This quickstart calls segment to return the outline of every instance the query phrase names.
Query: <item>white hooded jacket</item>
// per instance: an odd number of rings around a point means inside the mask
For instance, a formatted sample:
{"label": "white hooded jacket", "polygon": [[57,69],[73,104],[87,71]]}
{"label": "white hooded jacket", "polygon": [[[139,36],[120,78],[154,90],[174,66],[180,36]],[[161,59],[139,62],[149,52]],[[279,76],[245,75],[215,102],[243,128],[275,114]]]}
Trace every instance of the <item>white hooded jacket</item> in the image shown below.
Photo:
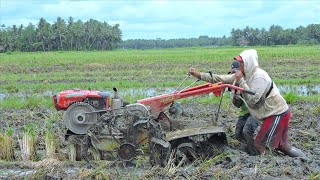
{"label": "white hooded jacket", "polygon": [[[242,57],[244,64],[244,77],[239,80],[239,86],[247,90],[255,91],[255,95],[251,95],[243,92],[243,97],[248,105],[248,109],[251,115],[258,119],[263,120],[269,116],[281,114],[287,111],[289,108],[285,100],[281,95],[278,89],[271,79],[269,75],[263,70],[259,68],[257,51],[253,49],[243,51],[240,55]],[[212,79],[209,73],[201,73],[201,79],[210,82],[220,82],[225,83],[232,84],[235,79],[235,74],[229,75],[220,75],[212,74]],[[268,96],[266,96],[270,88],[273,82],[273,87]]]}

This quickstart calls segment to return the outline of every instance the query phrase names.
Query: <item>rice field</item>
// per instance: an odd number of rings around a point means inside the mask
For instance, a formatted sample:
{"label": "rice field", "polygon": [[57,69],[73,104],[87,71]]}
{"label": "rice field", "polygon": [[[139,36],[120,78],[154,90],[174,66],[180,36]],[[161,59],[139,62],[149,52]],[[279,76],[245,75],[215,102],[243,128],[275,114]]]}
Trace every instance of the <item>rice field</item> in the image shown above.
{"label": "rice field", "polygon": [[[73,51],[69,52],[65,51],[51,52],[13,52],[0,54],[0,71],[2,72],[0,78],[0,108],[18,108],[38,106],[40,101],[44,107],[52,107],[50,96],[62,90],[78,88],[110,91],[113,87],[117,87],[124,93],[121,95],[130,97],[131,102],[143,98],[147,96],[143,89],[147,91],[151,89],[175,88],[181,83],[190,67],[194,67],[202,71],[211,71],[217,74],[224,74],[228,72],[233,57],[249,47],[201,47],[197,48],[158,49],[150,50],[128,50],[77,52]],[[319,100],[317,90],[319,89],[320,81],[319,75],[320,69],[320,46],[277,46],[275,47],[252,47],[258,50],[260,66],[268,72],[275,82],[279,85],[304,85],[314,87],[317,91],[306,98]],[[127,93],[133,89],[141,89],[135,94]],[[195,80],[191,78],[187,80],[186,85]]]}
{"label": "rice field", "polygon": [[[318,154],[320,150],[319,142],[315,140],[320,129],[318,121],[320,110],[319,106],[320,100],[320,46],[277,46],[273,47],[253,47],[258,50],[260,67],[268,72],[277,85],[289,104],[293,104],[292,129],[292,144],[301,148],[312,158],[307,163],[285,156],[274,156],[270,157],[250,156],[237,150],[237,142],[232,137],[236,117],[238,109],[230,108],[230,101],[224,101],[219,121],[228,122],[227,134],[231,150],[213,158],[198,163],[197,168],[180,170],[176,167],[169,167],[163,168],[155,167],[151,168],[145,156],[137,157],[136,163],[132,169],[110,169],[106,168],[109,162],[99,161],[94,163],[100,165],[93,169],[85,169],[83,162],[74,161],[67,157],[68,149],[64,139],[64,125],[62,119],[62,111],[57,112],[53,107],[52,95],[62,90],[78,88],[105,91],[112,91],[112,87],[117,87],[123,99],[131,102],[151,96],[173,92],[178,85],[184,80],[190,67],[194,67],[202,71],[211,71],[217,74],[226,74],[229,70],[233,57],[249,47],[215,47],[139,50],[128,50],[77,52],[24,52],[0,53],[0,111],[1,115],[0,120],[0,156],[4,161],[0,161],[0,176],[19,172],[21,166],[21,176],[25,177],[25,172],[30,179],[42,179],[53,172],[78,179],[111,179],[115,178],[132,179],[148,179],[158,177],[162,177],[171,179],[178,178],[181,170],[187,179],[217,178],[224,179],[247,177],[253,175],[259,179],[268,179],[284,175],[290,178],[315,179],[319,177]],[[211,121],[220,99],[208,95],[198,98],[180,100],[188,110],[192,111],[195,118]],[[27,157],[36,161],[25,165],[22,157]],[[192,83],[195,79],[189,78],[183,86]],[[42,156],[38,155],[40,151],[45,151]],[[7,150],[1,147],[6,144]],[[25,152],[33,152],[30,156]],[[14,172],[7,170],[9,166]],[[37,157],[33,157],[36,150]],[[230,98],[226,94],[225,99]]]}

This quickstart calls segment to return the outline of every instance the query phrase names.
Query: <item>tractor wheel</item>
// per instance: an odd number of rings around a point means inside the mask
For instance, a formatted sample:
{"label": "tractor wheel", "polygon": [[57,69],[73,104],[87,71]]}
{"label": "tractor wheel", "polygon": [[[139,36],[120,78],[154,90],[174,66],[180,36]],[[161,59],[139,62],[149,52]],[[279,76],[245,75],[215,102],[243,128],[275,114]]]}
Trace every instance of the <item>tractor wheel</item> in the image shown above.
{"label": "tractor wheel", "polygon": [[176,162],[177,166],[179,164],[183,166],[189,164],[190,164],[195,161],[196,157],[196,155],[194,145],[192,142],[185,142],[187,143],[182,143],[177,146],[176,151],[175,158],[176,156]]}
{"label": "tractor wheel", "polygon": [[152,166],[156,166],[157,165],[161,167],[165,167],[168,163],[170,155],[170,150],[167,148],[166,148],[159,144],[153,144],[151,148],[152,148],[151,152],[150,153],[150,163]]}

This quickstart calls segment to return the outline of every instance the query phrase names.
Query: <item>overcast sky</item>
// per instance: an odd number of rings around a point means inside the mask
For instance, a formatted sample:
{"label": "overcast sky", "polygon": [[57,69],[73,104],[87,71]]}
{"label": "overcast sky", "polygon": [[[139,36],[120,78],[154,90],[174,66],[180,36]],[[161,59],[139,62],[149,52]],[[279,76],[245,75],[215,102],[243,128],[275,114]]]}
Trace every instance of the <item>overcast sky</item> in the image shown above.
{"label": "overcast sky", "polygon": [[108,22],[110,24],[118,23],[123,33],[123,39],[151,39],[160,38],[165,39],[198,37],[202,35],[207,35],[211,37],[220,37],[224,35],[229,36],[232,28],[243,28],[246,26],[257,28],[264,28],[268,29],[272,24],[279,25],[285,28],[295,28],[301,25],[304,26],[314,23],[320,23],[320,5],[319,1],[313,0],[221,0],[189,0],[185,1],[181,0],[142,0],[138,1],[130,0],[123,1],[115,0],[98,1],[72,0],[0,0],[0,23],[9,26],[22,24],[26,25],[30,22],[36,25],[41,17],[52,23],[59,16],[66,20],[71,16],[76,20],[86,21],[91,18],[96,20]]}

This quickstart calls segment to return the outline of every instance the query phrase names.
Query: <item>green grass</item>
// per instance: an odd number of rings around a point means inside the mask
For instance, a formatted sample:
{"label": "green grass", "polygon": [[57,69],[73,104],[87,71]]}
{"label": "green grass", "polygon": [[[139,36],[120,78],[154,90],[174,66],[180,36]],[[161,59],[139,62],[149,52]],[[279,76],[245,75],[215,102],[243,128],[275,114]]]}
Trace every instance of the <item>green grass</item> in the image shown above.
{"label": "green grass", "polygon": [[[0,93],[10,94],[0,101],[0,108],[30,108],[42,106],[45,107],[53,107],[50,95],[63,90],[76,88],[102,90],[110,91],[114,86],[120,89],[141,88],[172,88],[176,87],[181,83],[190,67],[198,68],[201,71],[207,71],[211,70],[217,74],[226,74],[229,70],[233,57],[245,49],[253,48],[257,49],[259,56],[259,65],[268,72],[276,84],[295,85],[305,84],[308,85],[320,85],[319,71],[320,63],[320,46],[277,46],[273,47],[207,47],[164,49],[135,50],[96,51],[30,52],[22,52],[0,53]],[[126,94],[123,95],[131,102],[146,97],[143,93],[133,96]],[[213,100],[204,98],[199,101],[205,103]],[[190,78],[185,84],[191,83],[194,79]],[[29,98],[19,98],[21,94]],[[320,95],[316,95],[317,97],[311,97],[311,99],[315,99]],[[309,97],[301,97],[308,100]]]}
{"label": "green grass", "polygon": [[49,108],[53,108],[53,102],[51,98],[52,97],[38,97],[32,96],[28,98],[21,98],[14,96],[6,98],[4,100],[0,101],[0,106],[1,108],[10,109],[23,109],[27,108],[30,109],[42,107],[42,108],[46,107]]}
{"label": "green grass", "polygon": [[[70,65],[75,66],[86,65],[94,63],[99,63],[107,66],[110,64],[116,64],[155,63],[165,63],[169,62],[180,63],[192,63],[196,61],[207,62],[211,62],[213,61],[218,62],[229,61],[243,50],[250,48],[235,47],[203,48],[188,48],[166,49],[142,50],[126,50],[104,51],[92,51],[86,52],[82,51],[58,52],[15,52],[8,54],[4,53],[0,54],[1,61],[1,65],[17,65],[22,67],[55,66],[59,66]],[[303,60],[300,58],[305,58],[311,60],[319,60],[318,53],[319,55],[319,46],[281,46],[277,47],[249,47],[258,49],[260,62],[285,59],[298,60]]]}

